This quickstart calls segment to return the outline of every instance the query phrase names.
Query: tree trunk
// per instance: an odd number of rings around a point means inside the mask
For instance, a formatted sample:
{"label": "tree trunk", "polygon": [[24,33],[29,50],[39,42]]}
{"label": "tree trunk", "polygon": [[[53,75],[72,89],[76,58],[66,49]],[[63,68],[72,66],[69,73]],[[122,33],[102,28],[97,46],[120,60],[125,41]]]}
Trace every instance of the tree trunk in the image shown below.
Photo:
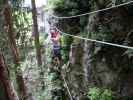
{"label": "tree trunk", "polygon": [[16,44],[16,42],[14,36],[13,29],[12,16],[10,7],[9,2],[8,0],[5,0],[5,7],[4,14],[5,20],[6,30],[8,34],[8,38],[10,43],[10,46],[12,51],[15,67],[16,77],[17,85],[18,83],[19,96],[20,100],[27,100],[27,95],[28,97],[26,88],[23,77],[22,72],[19,65],[19,55],[18,50]]}
{"label": "tree trunk", "polygon": [[[42,66],[42,62],[41,49],[39,38],[38,26],[37,19],[37,13],[35,0],[31,0],[32,8],[32,13],[33,25],[33,29],[35,41],[36,53],[37,63],[40,69],[39,70],[41,69],[41,72],[38,74],[40,74],[40,78],[44,77],[43,67]],[[44,83],[45,84],[43,80],[41,81],[42,89],[43,91],[45,87]]]}
{"label": "tree trunk", "polygon": [[32,6],[32,11],[33,23],[34,28],[33,26],[34,29],[33,32],[34,30],[35,40],[35,45],[36,49],[37,59],[38,66],[42,65],[41,54],[41,49],[39,39],[38,25],[37,20],[37,12],[36,7],[35,0],[31,0]]}
{"label": "tree trunk", "polygon": [[92,60],[93,62],[92,56],[94,55],[92,55],[94,47],[94,44],[87,41],[84,41],[84,50],[83,63],[85,78],[86,84],[88,87],[88,84],[91,84],[92,76]]}
{"label": "tree trunk", "polygon": [[19,100],[15,90],[14,89],[14,88],[11,81],[9,77],[9,72],[7,66],[6,66],[4,57],[0,51],[0,84],[3,86],[6,93],[5,92],[7,100]]}

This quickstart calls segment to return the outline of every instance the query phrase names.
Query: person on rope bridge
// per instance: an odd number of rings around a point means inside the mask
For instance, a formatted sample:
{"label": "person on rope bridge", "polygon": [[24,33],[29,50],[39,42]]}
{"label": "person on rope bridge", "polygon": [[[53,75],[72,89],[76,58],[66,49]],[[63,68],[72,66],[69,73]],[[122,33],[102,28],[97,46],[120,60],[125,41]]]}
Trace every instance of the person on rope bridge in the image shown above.
{"label": "person on rope bridge", "polygon": [[53,51],[52,49],[53,55],[52,59],[53,57],[53,62],[55,65],[59,65],[61,60],[61,56],[60,47],[61,49],[60,42],[60,34],[56,29],[55,27],[51,27],[50,30],[51,39],[53,46]]}

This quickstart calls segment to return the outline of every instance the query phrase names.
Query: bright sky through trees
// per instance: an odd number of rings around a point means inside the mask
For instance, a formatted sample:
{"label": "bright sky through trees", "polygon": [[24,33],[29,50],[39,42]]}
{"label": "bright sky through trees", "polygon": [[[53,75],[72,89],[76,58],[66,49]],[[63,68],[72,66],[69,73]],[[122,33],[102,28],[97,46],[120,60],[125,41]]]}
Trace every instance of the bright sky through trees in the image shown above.
{"label": "bright sky through trees", "polygon": [[[41,6],[46,4],[47,0],[36,0],[36,5],[37,7],[41,7]],[[26,6],[30,6],[31,8],[31,0],[25,0],[25,4],[24,5]]]}

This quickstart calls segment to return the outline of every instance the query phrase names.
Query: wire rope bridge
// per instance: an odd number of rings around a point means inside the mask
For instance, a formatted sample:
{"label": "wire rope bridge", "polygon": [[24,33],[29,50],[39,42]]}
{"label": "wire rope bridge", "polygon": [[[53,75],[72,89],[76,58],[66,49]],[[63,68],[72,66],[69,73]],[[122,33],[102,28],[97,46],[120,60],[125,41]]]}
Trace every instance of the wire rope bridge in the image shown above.
{"label": "wire rope bridge", "polygon": [[[86,13],[72,16],[56,16],[52,14],[48,14],[51,16],[56,19],[69,19],[79,17],[88,15],[96,13],[101,12],[107,11],[112,9],[117,8],[128,5],[133,3],[133,1],[129,1],[131,2],[128,2],[117,5],[103,9],[98,10]],[[68,36],[80,39],[89,41],[98,43],[108,45],[122,48],[126,49],[130,49],[133,50],[133,47],[129,46],[121,45],[113,43],[111,43],[103,41],[95,40],[96,39],[85,38],[81,36],[78,36],[70,34],[63,32],[59,29],[56,27],[56,30],[61,33],[67,36]],[[65,85],[70,98],[70,100],[73,100],[73,97],[71,93],[68,85],[64,75],[62,75],[63,80]],[[66,66],[69,66],[69,60],[67,64],[63,64]]]}
{"label": "wire rope bridge", "polygon": [[[131,2],[128,2],[114,6],[99,10],[94,11],[87,13],[82,14],[73,16],[67,16],[69,17],[65,16],[61,17],[50,14],[53,18],[58,19],[69,19],[79,17],[88,15],[100,12],[107,11],[112,9],[117,8],[131,4],[133,4],[133,1],[129,1]],[[96,39],[85,38],[81,36],[78,36],[66,33],[62,31],[56,27],[56,30],[61,33],[68,36],[80,39],[89,41],[98,43],[108,45],[122,48],[129,49],[133,50],[133,47],[129,46],[121,45],[113,43],[111,43],[103,41],[95,40]]]}

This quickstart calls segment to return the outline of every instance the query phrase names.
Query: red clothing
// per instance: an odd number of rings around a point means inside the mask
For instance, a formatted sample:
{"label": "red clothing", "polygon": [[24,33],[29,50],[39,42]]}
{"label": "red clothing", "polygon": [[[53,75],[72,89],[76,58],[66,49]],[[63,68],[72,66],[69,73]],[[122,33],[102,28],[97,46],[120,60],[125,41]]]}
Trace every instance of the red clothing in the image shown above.
{"label": "red clothing", "polygon": [[54,30],[50,31],[51,37],[52,38],[58,38],[56,37],[60,34],[56,31],[52,31]]}
{"label": "red clothing", "polygon": [[54,42],[59,42],[60,34],[58,31],[54,30],[50,30],[51,40]]}

